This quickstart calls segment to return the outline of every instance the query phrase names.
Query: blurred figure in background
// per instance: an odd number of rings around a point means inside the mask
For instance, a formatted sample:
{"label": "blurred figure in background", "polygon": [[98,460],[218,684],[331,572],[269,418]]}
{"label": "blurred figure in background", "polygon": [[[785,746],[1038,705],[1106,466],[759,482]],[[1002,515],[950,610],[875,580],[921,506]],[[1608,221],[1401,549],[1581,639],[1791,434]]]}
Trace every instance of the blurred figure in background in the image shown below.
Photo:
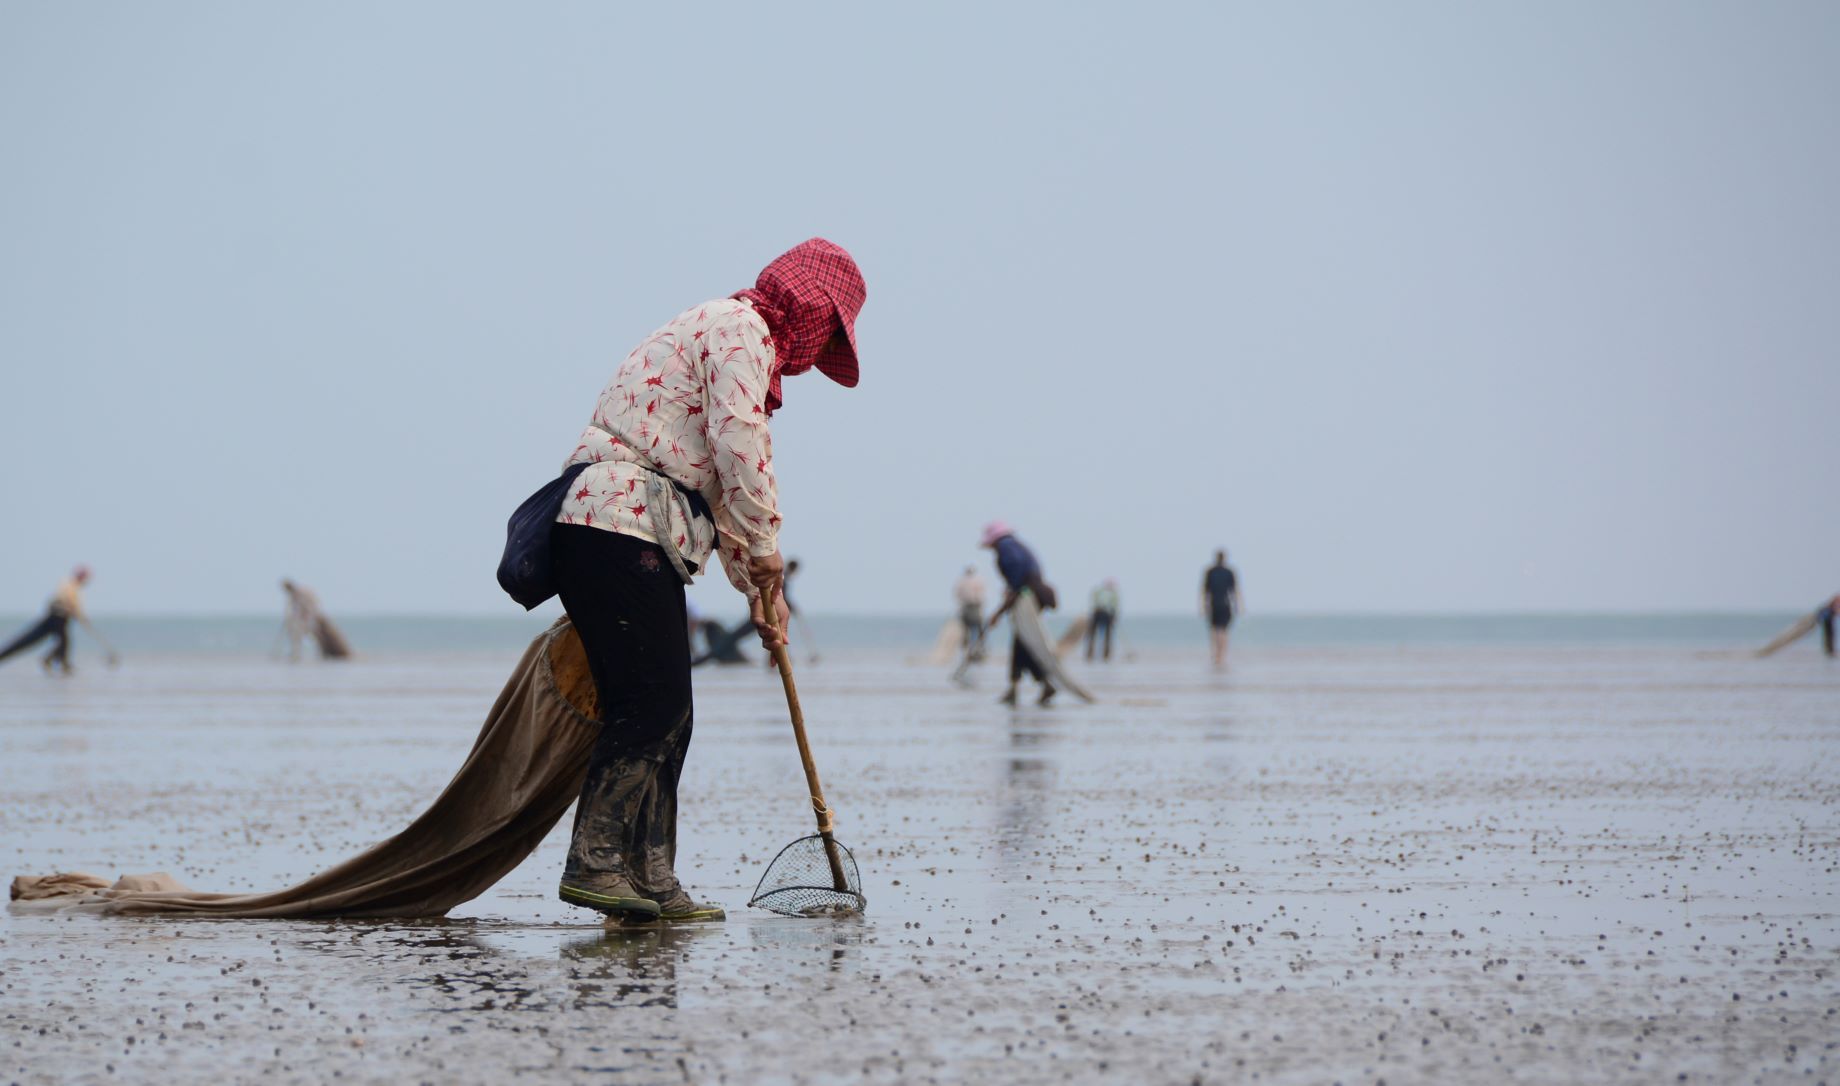
{"label": "blurred figure in background", "polygon": [[73,673],[69,658],[69,623],[75,619],[106,649],[108,665],[113,666],[119,662],[119,657],[89,620],[82,606],[81,589],[90,577],[89,567],[79,565],[58,587],[41,619],[0,650],[0,661],[29,649],[47,638],[53,639],[51,651],[41,661],[47,673],[57,669],[66,675]]}
{"label": "blurred figure in background", "polygon": [[[744,620],[731,631],[717,621],[706,616],[686,597],[685,612],[691,664],[693,668],[712,661],[721,664],[745,664],[751,662],[738,648],[747,635],[755,631],[751,618]],[[703,647],[699,649],[699,640]]]}
{"label": "blurred figure in background", "polygon": [[[988,620],[991,627],[1014,606],[1022,593],[1029,593],[1042,610],[1054,610],[1057,600],[1053,588],[1045,581],[1040,564],[1027,546],[1017,539],[1007,524],[998,520],[986,526],[980,544],[993,550],[997,567],[1006,584],[1005,598]],[[1026,671],[1041,687],[1038,704],[1047,705],[1057,693],[1045,664],[1023,641],[1017,619],[1012,619],[1012,639],[1008,689],[1000,700],[1003,704],[1015,706],[1020,677]]]}
{"label": "blurred figure in background", "polygon": [[1824,654],[1830,657],[1836,656],[1836,616],[1840,609],[1840,594],[1820,603],[1812,612],[1806,613],[1755,653],[1760,657],[1767,657],[1796,642],[1815,629],[1820,628]]}
{"label": "blurred figure in background", "polygon": [[[747,664],[752,662],[740,648],[745,639],[757,631],[752,618],[744,619],[732,629],[727,629],[718,621],[704,618],[698,620],[698,625],[692,629],[692,657],[690,666],[694,668],[713,661],[720,665]],[[700,654],[695,648],[695,639],[700,633],[706,647]]]}
{"label": "blurred figure in background", "polygon": [[785,600],[789,614],[793,618],[797,618],[800,612],[790,595],[791,583],[799,568],[799,561],[795,558],[790,558],[785,561],[783,575],[781,583],[781,592]]}
{"label": "blurred figure in background", "polygon": [[963,631],[964,663],[978,662],[983,658],[985,626],[983,615],[986,593],[985,583],[972,566],[967,566],[954,587],[954,597],[958,610],[958,619]]}
{"label": "blurred figure in background", "polygon": [[1119,604],[1119,595],[1115,579],[1108,578],[1093,591],[1090,622],[1086,634],[1085,657],[1089,662],[1094,658],[1095,646],[1103,633],[1103,660],[1111,660],[1113,631],[1117,619]]}
{"label": "blurred figure in background", "polygon": [[1214,564],[1205,571],[1201,594],[1201,609],[1210,626],[1212,665],[1216,670],[1226,667],[1229,628],[1236,612],[1242,609],[1236,573],[1226,564],[1227,552],[1222,548],[1216,552]]}
{"label": "blurred figure in background", "polygon": [[287,598],[287,606],[282,633],[288,644],[288,660],[299,661],[302,641],[310,639],[315,642],[323,659],[348,659],[351,655],[351,648],[344,636],[321,611],[317,597],[311,590],[288,579],[280,581]]}
{"label": "blurred figure in background", "polygon": [[[809,661],[815,665],[819,660],[815,642],[808,623],[803,619],[802,614],[790,594],[791,581],[800,568],[800,564],[797,558],[789,558],[785,561],[783,578],[781,582],[781,594],[789,613],[789,623],[797,623],[800,636],[811,649]],[[774,659],[770,653],[764,662],[769,669],[777,666]]]}

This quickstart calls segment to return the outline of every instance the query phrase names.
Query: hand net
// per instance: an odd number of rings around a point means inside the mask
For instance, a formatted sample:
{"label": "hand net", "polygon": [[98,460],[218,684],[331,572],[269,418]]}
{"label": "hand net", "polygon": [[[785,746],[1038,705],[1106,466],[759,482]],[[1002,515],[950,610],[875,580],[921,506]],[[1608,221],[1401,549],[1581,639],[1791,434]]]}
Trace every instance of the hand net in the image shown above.
{"label": "hand net", "polygon": [[[813,917],[854,915],[863,911],[866,906],[856,862],[846,846],[815,834],[797,840],[785,847],[767,868],[748,904],[790,916]],[[833,871],[833,849],[836,864]]]}

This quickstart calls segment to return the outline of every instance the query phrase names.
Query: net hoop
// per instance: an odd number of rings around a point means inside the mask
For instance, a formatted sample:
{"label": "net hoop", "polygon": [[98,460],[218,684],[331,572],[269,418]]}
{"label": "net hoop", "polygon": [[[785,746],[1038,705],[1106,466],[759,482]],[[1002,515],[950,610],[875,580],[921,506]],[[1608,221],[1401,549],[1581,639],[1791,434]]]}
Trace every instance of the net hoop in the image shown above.
{"label": "net hoop", "polygon": [[[815,868],[813,864],[801,862],[803,856],[815,847],[821,857],[826,846],[821,835],[814,834],[799,838],[782,848],[766,868],[748,904],[785,915],[805,917],[832,914],[837,910],[859,913],[866,909],[866,898],[861,891],[860,874],[851,849],[839,842],[831,841],[830,846],[836,849],[845,877],[846,888],[841,890],[828,877],[822,882],[806,877],[803,871],[790,874],[781,868]],[[823,875],[828,876],[828,859],[823,862]],[[785,862],[790,854],[793,861]]]}

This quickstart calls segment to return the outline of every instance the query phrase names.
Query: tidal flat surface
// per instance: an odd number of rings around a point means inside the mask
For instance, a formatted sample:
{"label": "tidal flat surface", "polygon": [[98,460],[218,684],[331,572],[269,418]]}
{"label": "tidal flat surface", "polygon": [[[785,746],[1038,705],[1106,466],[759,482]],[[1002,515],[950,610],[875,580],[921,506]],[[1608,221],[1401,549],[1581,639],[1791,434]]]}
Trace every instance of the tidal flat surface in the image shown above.
{"label": "tidal flat surface", "polygon": [[[684,781],[679,870],[687,885],[731,909],[727,924],[613,931],[554,898],[568,820],[500,886],[445,919],[418,923],[227,921],[0,914],[0,1082],[760,1082],[1840,1082],[1840,667],[1802,646],[1766,661],[1665,646],[1410,647],[1248,648],[1219,676],[1195,653],[1160,648],[1108,666],[1079,667],[1101,702],[1004,710],[994,664],[966,691],[892,650],[834,653],[798,675],[826,788],[863,872],[870,910],[860,920],[795,920],[744,907],[767,860],[810,827],[807,802],[776,681],[762,667],[698,672],[696,735]],[[284,886],[392,833],[433,797],[458,765],[516,652],[382,653],[344,665],[288,665],[245,655],[144,656],[57,682],[26,663],[0,670],[0,851],[7,873],[168,871],[198,890]]]}

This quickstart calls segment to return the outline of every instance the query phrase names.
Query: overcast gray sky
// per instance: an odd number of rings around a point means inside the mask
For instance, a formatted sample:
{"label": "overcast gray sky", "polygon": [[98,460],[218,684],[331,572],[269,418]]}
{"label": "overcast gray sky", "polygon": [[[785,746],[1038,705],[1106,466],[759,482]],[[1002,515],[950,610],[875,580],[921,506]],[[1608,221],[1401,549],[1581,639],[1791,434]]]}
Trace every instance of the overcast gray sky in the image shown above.
{"label": "overcast gray sky", "polygon": [[[986,518],[1012,520],[1065,592],[1118,576],[1128,610],[1187,610],[1213,547],[1229,546],[1255,611],[1800,608],[1840,588],[1840,489],[1834,482],[1840,399],[1840,4],[1663,3],[1155,5],[75,4],[0,2],[0,611],[36,608],[73,561],[94,564],[96,611],[259,611],[279,607],[279,575],[312,583],[335,612],[516,612],[492,579],[506,514],[560,465],[618,360],[684,306],[747,286],[765,260],[814,233],[850,247],[869,280],[859,389],[798,377],[774,423],[789,553],[805,559],[804,604],[822,612],[939,611]],[[701,603],[734,609],[719,574],[695,590]]]}

